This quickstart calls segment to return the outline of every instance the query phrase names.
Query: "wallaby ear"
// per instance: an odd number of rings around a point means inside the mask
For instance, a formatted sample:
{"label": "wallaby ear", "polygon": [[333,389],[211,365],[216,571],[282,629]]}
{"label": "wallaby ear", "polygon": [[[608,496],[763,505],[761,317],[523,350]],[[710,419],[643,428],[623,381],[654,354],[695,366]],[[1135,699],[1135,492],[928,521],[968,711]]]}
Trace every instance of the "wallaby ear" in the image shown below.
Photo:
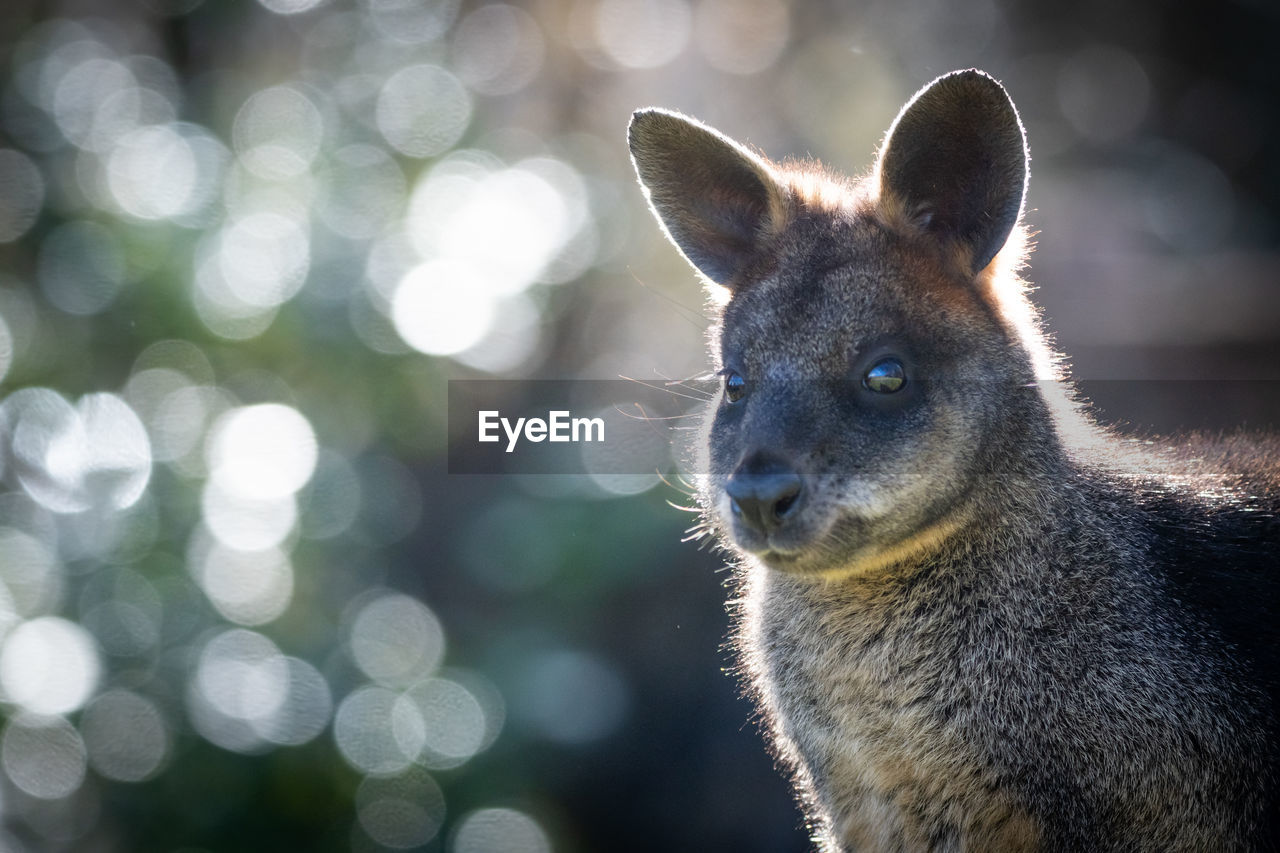
{"label": "wallaby ear", "polygon": [[785,212],[785,195],[769,164],[726,136],[686,116],[657,108],[634,112],[628,134],[633,163],[651,207],[671,240],[697,269],[714,282],[728,286],[755,253],[762,236],[777,228]]}
{"label": "wallaby ear", "polygon": [[1027,178],[1027,155],[1024,131],[1016,109],[1001,84],[983,72],[971,69],[943,75],[921,89],[904,107],[889,130],[879,160],[880,192],[899,204],[912,221],[944,239],[954,240],[969,251],[973,273],[981,272],[1004,245],[1021,214]]}

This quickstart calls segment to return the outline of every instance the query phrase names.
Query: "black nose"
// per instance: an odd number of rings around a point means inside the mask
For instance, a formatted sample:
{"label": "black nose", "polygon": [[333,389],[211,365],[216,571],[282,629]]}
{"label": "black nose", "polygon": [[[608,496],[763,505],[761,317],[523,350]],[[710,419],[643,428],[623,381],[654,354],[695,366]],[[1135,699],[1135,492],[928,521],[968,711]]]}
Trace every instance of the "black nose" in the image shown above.
{"label": "black nose", "polygon": [[802,490],[802,481],[798,473],[788,464],[775,458],[755,456],[743,462],[725,484],[726,493],[730,496],[732,509],[745,523],[758,532],[768,534],[777,530],[796,509]]}

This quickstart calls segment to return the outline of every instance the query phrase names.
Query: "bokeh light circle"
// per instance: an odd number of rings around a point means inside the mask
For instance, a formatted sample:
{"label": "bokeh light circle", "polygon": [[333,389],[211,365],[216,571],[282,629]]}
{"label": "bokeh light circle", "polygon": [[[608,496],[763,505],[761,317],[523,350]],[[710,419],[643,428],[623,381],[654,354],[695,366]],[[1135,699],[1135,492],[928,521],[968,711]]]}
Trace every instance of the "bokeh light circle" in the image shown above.
{"label": "bokeh light circle", "polygon": [[287,689],[288,667],[284,657],[274,643],[261,634],[242,629],[231,629],[216,636],[206,644],[200,655],[195,678],[202,694],[219,712],[236,719],[251,721],[271,717],[284,702]]}
{"label": "bokeh light circle", "polygon": [[542,33],[533,16],[518,7],[502,3],[492,3],[475,8],[459,24],[452,38],[453,63],[460,78],[473,90],[488,95],[510,94],[525,88],[535,77],[542,67],[545,51]]}
{"label": "bokeh light circle", "polygon": [[483,277],[472,266],[459,261],[439,260],[425,263],[411,270],[398,285],[392,304],[392,319],[397,333],[413,348],[426,354],[447,355],[468,349],[480,341],[489,331],[495,314],[495,298]]}
{"label": "bokeh light circle", "polygon": [[435,65],[416,65],[402,69],[387,80],[378,97],[376,109],[377,126],[388,143],[398,151],[410,157],[423,158],[439,155],[455,145],[470,123],[472,112],[471,98],[464,87],[453,74]]}
{"label": "bokeh light circle", "polygon": [[227,749],[249,754],[262,752],[279,745],[301,745],[315,739],[328,724],[333,703],[327,682],[314,666],[302,659],[283,655],[271,640],[260,634],[244,629],[231,629],[213,637],[201,650],[195,675],[188,688],[187,703],[193,726],[206,738]]}
{"label": "bokeh light circle", "polygon": [[391,41],[406,44],[420,44],[432,42],[445,34],[457,16],[460,0],[435,0],[425,3],[420,0],[365,0],[374,26],[380,35]]}
{"label": "bokeh light circle", "polygon": [[12,426],[11,447],[20,482],[33,499],[55,512],[72,513],[88,509],[123,510],[133,505],[145,491],[151,475],[151,452],[146,430],[134,410],[119,396],[108,393],[86,394],[75,407],[51,389],[27,388],[13,394],[1,404]]}
{"label": "bokeh light circle", "polygon": [[200,161],[193,146],[173,125],[140,127],[121,137],[109,155],[106,166],[108,187],[117,204],[128,214],[146,220],[171,218],[190,211],[198,199]]}
{"label": "bokeh light circle", "polygon": [[113,56],[87,56],[67,68],[52,85],[52,115],[67,140],[78,147],[88,150],[103,150],[119,133],[133,127],[141,116],[140,91],[136,79],[127,67]]}
{"label": "bokeh light circle", "polygon": [[551,843],[542,827],[531,817],[523,812],[508,808],[487,808],[475,811],[463,817],[453,837],[451,847],[452,853],[552,853]]}
{"label": "bokeh light circle", "polygon": [[232,131],[233,144],[245,167],[255,175],[268,179],[290,178],[304,173],[315,159],[320,149],[323,133],[323,120],[316,104],[298,89],[287,86],[276,86],[259,91],[248,99],[237,114]]}
{"label": "bokeh light circle", "polygon": [[33,619],[18,626],[6,637],[0,651],[0,685],[7,700],[33,713],[46,715],[65,714],[79,709],[96,689],[102,671],[96,644],[86,630],[78,624],[57,616],[45,616]]}
{"label": "bokeh light circle", "polygon": [[87,763],[87,752],[80,734],[64,718],[53,716],[28,715],[13,717],[5,727],[0,744],[0,763],[15,786],[31,796],[46,800],[61,799],[74,793],[84,781]]}
{"label": "bokeh light circle", "polygon": [[1150,78],[1135,56],[1120,48],[1108,45],[1094,44],[1079,50],[1063,63],[1058,75],[1057,94],[1062,113],[1073,128],[1090,141],[1106,143],[1125,138],[1136,130],[1145,117],[1150,99]]}
{"label": "bokeh light circle", "polygon": [[140,782],[154,777],[162,768],[171,748],[172,737],[168,723],[154,702],[132,691],[115,688],[102,694],[86,707],[81,718],[80,727],[87,749],[89,763],[97,773],[108,779],[126,782]]}
{"label": "bokeh light circle", "polygon": [[292,495],[261,499],[247,498],[228,493],[215,482],[207,482],[202,492],[201,506],[203,522],[219,541],[229,547],[242,551],[260,551],[281,545],[293,530],[297,519],[297,505]]}
{"label": "bokeh light circle", "polygon": [[251,500],[266,500],[291,496],[306,484],[314,471],[318,454],[318,448],[314,432],[308,420],[294,408],[279,403],[266,403],[237,408],[223,414],[212,427],[206,448],[206,456],[212,482],[229,496]]}
{"label": "bokeh light circle", "polygon": [[44,614],[54,607],[62,595],[65,583],[63,567],[50,543],[23,530],[0,526],[0,630],[0,636],[21,616],[28,617]]}
{"label": "bokeh light circle", "polygon": [[234,300],[254,310],[274,308],[293,297],[304,284],[311,265],[311,246],[307,223],[282,212],[265,210],[248,213],[229,222],[219,234],[217,258],[223,285]]}
{"label": "bokeh light circle", "polygon": [[408,849],[420,847],[435,837],[445,818],[445,799],[443,791],[433,778],[421,768],[412,767],[400,774],[388,777],[370,776],[363,780],[357,790],[355,799],[358,820],[362,829],[378,844],[394,849]]}
{"label": "bokeh light circle", "polygon": [[285,16],[304,13],[322,4],[326,0],[259,0],[260,4],[269,11]]}
{"label": "bokeh light circle", "polygon": [[339,751],[352,767],[365,774],[394,775],[409,767],[416,755],[403,747],[394,730],[393,721],[399,694],[386,688],[371,685],[357,689],[341,702],[334,716],[333,732]]}
{"label": "bokeh light circle", "polygon": [[[15,342],[6,320],[0,315],[0,382],[2,382],[13,365],[15,354]],[[0,477],[4,472],[0,467]]]}
{"label": "bokeh light circle", "polygon": [[273,714],[254,723],[254,730],[266,740],[274,744],[286,746],[298,746],[312,741],[322,733],[328,724],[332,713],[332,695],[327,681],[315,666],[299,658],[289,656],[284,659],[288,669],[288,685],[282,702]]}
{"label": "bokeh light circle", "polygon": [[261,625],[275,620],[286,610],[292,599],[294,588],[294,573],[288,556],[278,548],[268,547],[261,550],[240,550],[218,542],[201,549],[195,549],[193,571],[201,588],[219,613],[229,621],[248,626]]}
{"label": "bokeh light circle", "polygon": [[14,149],[0,149],[0,243],[12,242],[25,234],[36,221],[44,201],[45,189],[43,177],[38,167],[28,156]]}
{"label": "bokeh light circle", "polygon": [[690,37],[692,22],[692,14],[686,0],[601,0],[596,7],[595,32],[599,45],[611,59],[623,67],[635,69],[646,69],[659,67],[672,61],[684,50]]}
{"label": "bokeh light circle", "polygon": [[438,667],[445,650],[444,632],[434,613],[418,600],[399,593],[386,593],[361,606],[352,623],[350,634],[351,653],[360,669],[372,680],[390,686],[407,686],[428,675]]}
{"label": "bokeh light circle", "polygon": [[92,504],[119,510],[133,506],[145,492],[151,473],[151,447],[145,428],[132,408],[120,397],[111,393],[94,393],[81,398],[77,406],[77,413],[83,426],[86,454],[81,475],[84,490]]}
{"label": "bokeh light circle", "polygon": [[399,699],[393,713],[393,729],[402,747],[413,753],[429,768],[446,769],[459,766],[470,759],[485,746],[489,727],[481,701],[462,684],[448,678],[431,678],[412,687]]}

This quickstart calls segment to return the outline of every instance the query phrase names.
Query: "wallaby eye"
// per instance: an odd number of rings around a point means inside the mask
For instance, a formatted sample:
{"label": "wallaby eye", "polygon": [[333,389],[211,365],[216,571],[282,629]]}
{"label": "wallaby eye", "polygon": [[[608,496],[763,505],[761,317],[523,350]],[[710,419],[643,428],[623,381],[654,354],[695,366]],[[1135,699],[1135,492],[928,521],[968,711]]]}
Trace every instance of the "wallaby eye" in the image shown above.
{"label": "wallaby eye", "polygon": [[870,390],[877,393],[888,394],[900,391],[906,384],[905,368],[897,358],[887,357],[876,362],[865,374],[863,380],[863,385]]}
{"label": "wallaby eye", "polygon": [[725,394],[730,403],[735,403],[742,399],[746,393],[746,380],[739,374],[733,371],[730,371],[725,374],[724,383]]}

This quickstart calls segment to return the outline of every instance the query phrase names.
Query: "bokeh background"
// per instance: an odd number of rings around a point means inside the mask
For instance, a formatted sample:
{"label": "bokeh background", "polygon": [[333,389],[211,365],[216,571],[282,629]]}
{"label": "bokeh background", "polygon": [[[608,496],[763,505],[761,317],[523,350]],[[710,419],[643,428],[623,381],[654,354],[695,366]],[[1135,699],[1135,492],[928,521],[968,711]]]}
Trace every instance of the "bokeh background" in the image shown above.
{"label": "bokeh background", "polygon": [[[1257,0],[1194,5],[1151,0],[1032,5],[992,0],[537,0],[525,4],[461,0],[136,0],[61,3],[7,0],[0,27],[0,851],[436,850],[463,853],[807,849],[801,820],[727,669],[724,572],[716,555],[682,542],[687,496],[659,478],[451,476],[445,467],[447,379],[691,378],[704,372],[702,294],[648,215],[631,174],[623,134],[632,108],[678,107],[775,156],[812,155],[846,172],[864,169],[901,102],[939,72],[978,65],[1004,81],[1026,121],[1034,162],[1027,220],[1039,234],[1031,272],[1048,320],[1080,377],[1097,383],[1104,417],[1164,428],[1274,423],[1280,348],[1277,239],[1280,175],[1276,6]],[[1228,383],[1231,405],[1205,395]]]}

